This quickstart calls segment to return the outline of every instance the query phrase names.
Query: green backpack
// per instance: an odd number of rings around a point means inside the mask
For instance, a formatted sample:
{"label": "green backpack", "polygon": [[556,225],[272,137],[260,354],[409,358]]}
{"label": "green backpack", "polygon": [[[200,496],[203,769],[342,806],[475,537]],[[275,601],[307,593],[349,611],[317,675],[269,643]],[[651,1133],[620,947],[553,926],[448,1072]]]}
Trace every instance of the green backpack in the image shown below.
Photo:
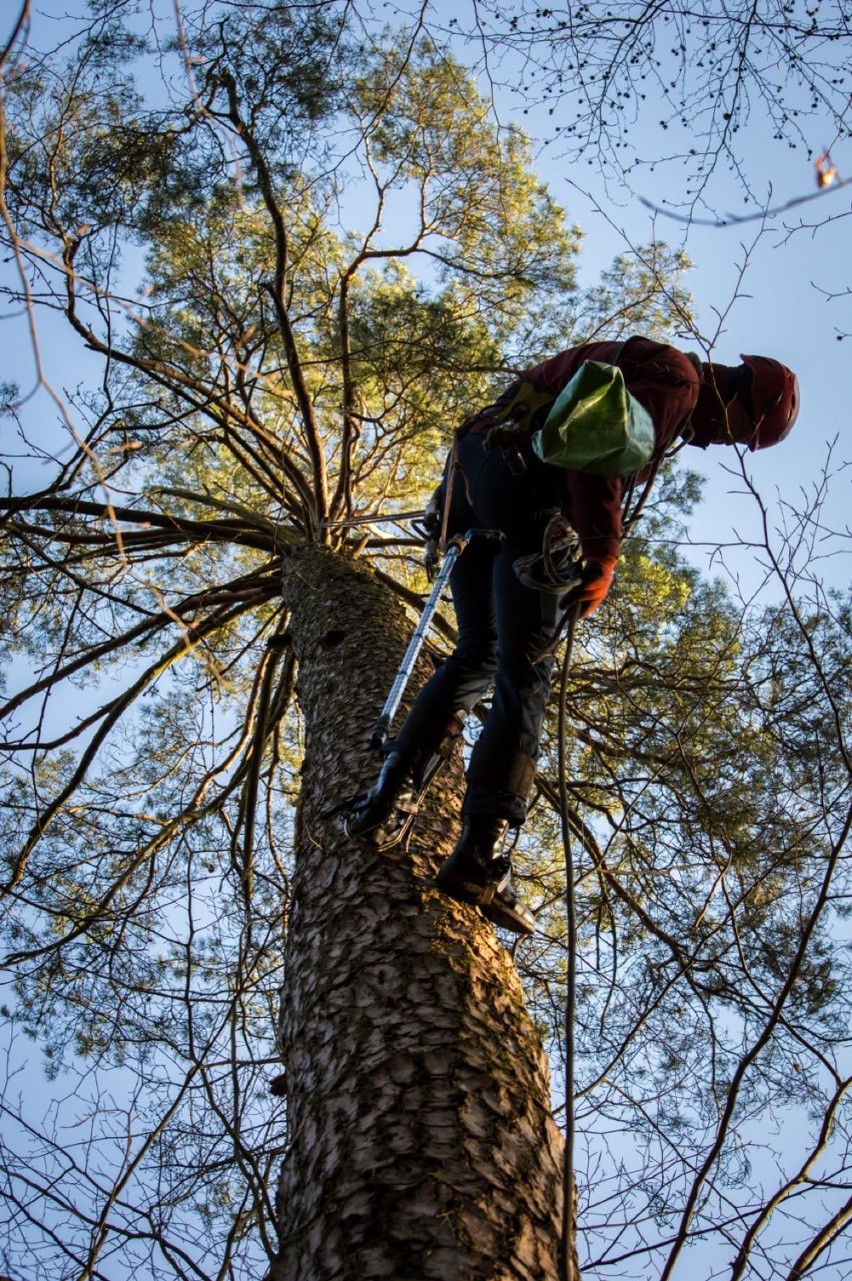
{"label": "green backpack", "polygon": [[639,470],[650,460],[655,448],[655,432],[651,416],[627,390],[622,372],[618,367],[590,359],[582,365],[557,397],[542,428],[532,439],[532,448],[542,461],[555,466],[606,476],[627,477]]}

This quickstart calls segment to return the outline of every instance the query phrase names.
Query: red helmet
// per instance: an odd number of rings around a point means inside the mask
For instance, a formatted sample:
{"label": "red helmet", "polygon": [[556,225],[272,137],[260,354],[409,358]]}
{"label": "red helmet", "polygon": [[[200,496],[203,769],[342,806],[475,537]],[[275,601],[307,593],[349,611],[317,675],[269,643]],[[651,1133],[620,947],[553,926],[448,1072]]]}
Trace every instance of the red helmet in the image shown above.
{"label": "red helmet", "polygon": [[741,354],[741,360],[752,372],[750,396],[756,432],[748,445],[751,450],[767,448],[785,439],[795,423],[799,410],[799,391],[797,378],[791,370],[779,361],[766,357]]}
{"label": "red helmet", "polygon": [[793,427],[799,408],[798,382],[792,371],[780,362],[769,357],[742,355],[742,365],[733,367],[710,363],[702,364],[702,382],[691,422],[692,434],[691,443],[703,448],[716,444],[742,444],[753,450],[769,447],[784,439]]}

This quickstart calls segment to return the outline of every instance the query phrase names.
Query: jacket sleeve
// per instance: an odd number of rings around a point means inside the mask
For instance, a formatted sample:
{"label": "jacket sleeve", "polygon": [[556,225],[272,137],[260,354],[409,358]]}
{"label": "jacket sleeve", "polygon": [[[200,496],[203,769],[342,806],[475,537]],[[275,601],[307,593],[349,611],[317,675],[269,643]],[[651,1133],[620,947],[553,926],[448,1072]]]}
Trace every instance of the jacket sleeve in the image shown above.
{"label": "jacket sleeve", "polygon": [[622,540],[622,518],[621,511],[623,484],[620,478],[598,476],[590,473],[566,470],[567,501],[564,506],[565,513],[577,533],[585,559],[618,559]]}

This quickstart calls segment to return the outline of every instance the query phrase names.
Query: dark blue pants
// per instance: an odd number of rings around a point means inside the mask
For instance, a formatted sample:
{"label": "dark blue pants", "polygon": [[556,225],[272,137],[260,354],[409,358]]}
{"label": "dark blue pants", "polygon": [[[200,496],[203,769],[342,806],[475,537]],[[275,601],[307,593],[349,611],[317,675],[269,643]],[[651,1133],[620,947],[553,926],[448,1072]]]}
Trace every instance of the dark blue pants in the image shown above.
{"label": "dark blue pants", "polygon": [[419,693],[396,739],[396,747],[405,754],[434,751],[456,709],[471,710],[493,684],[494,692],[487,718],[470,758],[464,813],[503,816],[514,826],[524,822],[532,764],[539,753],[539,741],[551,684],[553,659],[533,661],[554,632],[559,615],[557,597],[522,586],[513,569],[515,559],[541,550],[544,530],[563,489],[563,473],[538,461],[529,448],[485,452],[482,437],[467,434],[459,443],[458,460],[461,465],[452,482],[448,533],[463,533],[472,528],[498,529],[505,535],[501,541],[473,537],[458,559],[449,578],[458,627],[457,648]]}

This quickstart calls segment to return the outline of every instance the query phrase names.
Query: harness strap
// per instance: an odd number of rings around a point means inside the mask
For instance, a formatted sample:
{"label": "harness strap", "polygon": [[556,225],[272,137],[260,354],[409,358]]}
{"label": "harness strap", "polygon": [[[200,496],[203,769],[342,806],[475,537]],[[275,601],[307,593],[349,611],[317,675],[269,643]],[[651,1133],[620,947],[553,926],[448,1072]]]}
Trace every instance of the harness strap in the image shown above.
{"label": "harness strap", "polygon": [[523,439],[529,440],[538,425],[533,421],[545,407],[549,410],[556,399],[557,394],[525,378],[519,383],[512,385],[493,408],[497,411],[490,415],[494,421],[485,437],[485,449],[489,450],[508,443],[518,443]]}

